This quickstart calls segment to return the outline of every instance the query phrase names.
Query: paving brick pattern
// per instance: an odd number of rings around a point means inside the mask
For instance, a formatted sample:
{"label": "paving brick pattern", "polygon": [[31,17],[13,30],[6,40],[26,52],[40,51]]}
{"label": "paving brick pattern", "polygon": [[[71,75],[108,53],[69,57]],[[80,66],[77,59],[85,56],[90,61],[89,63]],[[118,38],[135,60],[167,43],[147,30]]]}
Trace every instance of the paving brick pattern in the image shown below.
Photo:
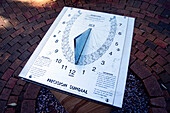
{"label": "paving brick pattern", "polygon": [[[0,3],[0,109],[0,113],[12,113],[16,112],[18,113],[22,112],[29,113],[35,113],[35,108],[36,98],[41,87],[21,80],[18,75],[42,38],[48,29],[63,7],[64,6],[69,6],[100,11],[134,17],[136,18],[135,23],[134,35],[130,59],[129,69],[137,75],[143,82],[147,92],[150,97],[150,106],[151,104],[150,113],[167,113],[170,109],[170,95],[169,97],[170,91],[170,45],[170,12],[169,8],[170,2],[169,0],[58,0],[44,4],[40,8],[40,5],[36,7],[36,3],[31,4],[26,2],[22,2],[18,0],[1,0]],[[12,107],[8,105],[11,103],[17,103],[17,105]]]}

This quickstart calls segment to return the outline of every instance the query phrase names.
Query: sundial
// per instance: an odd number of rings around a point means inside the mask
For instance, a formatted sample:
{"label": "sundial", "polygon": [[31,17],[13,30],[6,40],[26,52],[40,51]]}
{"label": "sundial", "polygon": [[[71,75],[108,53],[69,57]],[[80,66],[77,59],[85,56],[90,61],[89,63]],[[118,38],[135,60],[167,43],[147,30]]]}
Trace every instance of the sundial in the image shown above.
{"label": "sundial", "polygon": [[22,71],[19,76],[27,80],[35,82],[54,89],[84,98],[90,99],[96,101],[110,105],[120,107],[122,106],[124,91],[128,67],[130,52],[133,31],[134,23],[134,18],[112,14],[105,13],[81,9],[68,7],[64,7],[63,9],[50,28],[44,37]]}

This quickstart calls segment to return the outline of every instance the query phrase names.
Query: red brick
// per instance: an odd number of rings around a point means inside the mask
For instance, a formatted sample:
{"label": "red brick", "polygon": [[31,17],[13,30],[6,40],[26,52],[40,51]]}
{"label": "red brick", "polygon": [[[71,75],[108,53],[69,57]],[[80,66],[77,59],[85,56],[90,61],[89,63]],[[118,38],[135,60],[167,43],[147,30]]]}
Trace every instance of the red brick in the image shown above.
{"label": "red brick", "polygon": [[155,18],[167,24],[169,24],[169,19],[166,18],[159,15],[156,15]]}
{"label": "red brick", "polygon": [[13,37],[15,37],[23,32],[24,30],[25,29],[21,28],[19,29],[10,35]]}
{"label": "red brick", "polygon": [[135,45],[135,49],[136,48],[143,52],[146,48],[147,47],[139,42]]}
{"label": "red brick", "polygon": [[37,8],[39,13],[41,13],[45,11],[46,10],[42,7],[39,7]]}
{"label": "red brick", "polygon": [[26,83],[27,82],[21,79],[20,78],[17,82],[17,85],[22,85],[23,87]]}
{"label": "red brick", "polygon": [[129,16],[130,15],[130,11],[126,10],[121,10],[121,9],[117,11],[119,13],[124,15],[125,16]]}
{"label": "red brick", "polygon": [[[36,29],[38,30],[34,30],[34,32],[29,35],[34,38],[30,41],[28,42],[31,44],[31,45],[36,43],[36,42],[41,40],[39,38],[38,35],[44,32],[40,29]],[[32,43],[30,43],[30,42],[31,42]]]}
{"label": "red brick", "polygon": [[46,20],[46,24],[51,24],[55,19],[56,18],[51,18],[53,19]]}
{"label": "red brick", "polygon": [[136,40],[132,40],[132,46],[134,47],[137,43],[137,41]]}
{"label": "red brick", "polygon": [[0,79],[0,94],[3,89],[6,83],[7,82]]}
{"label": "red brick", "polygon": [[139,27],[139,28],[145,31],[146,32],[151,33],[153,30],[153,28],[151,28],[143,24]]}
{"label": "red brick", "polygon": [[146,20],[153,23],[158,24],[159,22],[160,21],[152,17],[146,16],[145,15],[145,20]]}
{"label": "red brick", "polygon": [[[59,8],[58,4],[55,2],[51,5],[53,9],[55,9]],[[39,10],[38,9],[38,11],[39,11]]]}
{"label": "red brick", "polygon": [[165,59],[169,62],[170,62],[170,54],[166,56]]}
{"label": "red brick", "polygon": [[142,43],[145,43],[143,42],[147,39],[146,38],[137,34],[136,34],[134,38],[136,40]]}
{"label": "red brick", "polygon": [[157,62],[162,66],[168,62],[164,59],[164,58],[159,55],[155,58],[153,59]]}
{"label": "red brick", "polygon": [[154,12],[155,14],[160,15],[161,15],[161,14],[164,10],[164,8],[162,7],[157,7],[155,11]]}
{"label": "red brick", "polygon": [[26,12],[22,14],[28,19],[32,17],[32,14],[30,12]]}
{"label": "red brick", "polygon": [[165,70],[158,64],[156,64],[151,67],[151,68],[158,74],[162,72],[163,71]]}
{"label": "red brick", "polygon": [[36,8],[32,8],[29,10],[32,15],[34,16],[38,14],[38,12]]}
{"label": "red brick", "polygon": [[21,67],[24,67],[27,62],[28,59],[26,59],[21,65]]}
{"label": "red brick", "polygon": [[133,12],[132,11],[131,16],[138,17],[143,19],[143,18],[146,16],[140,13]]}
{"label": "red brick", "polygon": [[133,70],[131,71],[133,71],[142,79],[146,78],[147,77],[151,76],[152,73],[147,69],[141,61],[138,60],[136,61],[132,64],[130,68]]}
{"label": "red brick", "polygon": [[157,53],[164,57],[168,54],[168,52],[160,47],[158,46],[155,50]]}
{"label": "red brick", "polygon": [[149,33],[145,32],[143,35],[145,38],[150,40],[153,41],[156,37]]}
{"label": "red brick", "polygon": [[28,23],[29,22],[26,21],[22,22],[15,27],[13,27],[17,30],[27,25]]}
{"label": "red brick", "polygon": [[5,113],[15,113],[15,108],[7,108],[5,111]]}
{"label": "red brick", "polygon": [[140,30],[139,28],[134,28],[134,33],[139,34],[137,35],[142,35],[144,32],[144,30]]}
{"label": "red brick", "polygon": [[145,58],[146,54],[140,51],[139,51],[134,55],[141,60],[143,60]]}
{"label": "red brick", "polygon": [[7,8],[4,8],[7,14],[8,12],[8,14],[12,13],[12,9],[9,7],[5,7]]}
{"label": "red brick", "polygon": [[[167,90],[163,90],[163,97],[166,98],[170,98],[170,96]],[[167,106],[168,108],[168,103]]]}
{"label": "red brick", "polygon": [[10,69],[8,69],[4,74],[1,79],[2,79],[7,81],[11,76],[13,74],[14,70]]}
{"label": "red brick", "polygon": [[146,11],[147,10],[142,10],[141,13],[144,13],[142,14],[152,17],[156,16],[154,15],[156,14]]}
{"label": "red brick", "polygon": [[28,19],[28,20],[30,23],[42,17],[41,16],[40,14],[35,16],[34,16]]}
{"label": "red brick", "polygon": [[130,64],[132,64],[136,59],[136,57],[132,55],[130,55]]}
{"label": "red brick", "polygon": [[159,84],[156,78],[152,76],[149,77],[143,80],[144,84],[149,95],[150,96],[162,96],[162,94],[163,94]]}
{"label": "red brick", "polygon": [[18,67],[15,71],[13,75],[13,76],[18,78],[19,73],[20,73],[23,68],[24,67]]}
{"label": "red brick", "polygon": [[167,103],[167,105],[166,110],[169,111],[170,111],[170,101],[166,101]]}
{"label": "red brick", "polygon": [[153,4],[152,5],[151,3],[147,9],[149,12],[154,12],[157,6]]}
{"label": "red brick", "polygon": [[[21,113],[35,113],[35,111],[36,101],[34,100],[25,100],[22,102],[21,109]],[[30,110],[30,108],[31,108],[31,109]]]}
{"label": "red brick", "polygon": [[12,37],[9,36],[4,39],[3,40],[1,43],[0,47],[3,47],[4,46],[12,40]]}
{"label": "red brick", "polygon": [[139,8],[129,7],[127,6],[125,10],[137,12],[141,11],[140,10]]}
{"label": "red brick", "polygon": [[18,101],[18,96],[10,96],[8,102],[8,104],[13,103],[17,103]]}
{"label": "red brick", "polygon": [[37,24],[34,26],[33,27],[34,30],[36,30],[46,25],[45,22],[40,22],[42,23]]}
{"label": "red brick", "polygon": [[16,50],[22,46],[18,43],[16,43],[7,51],[12,54],[13,53],[16,51],[18,51]]}
{"label": "red brick", "polygon": [[22,22],[26,20],[26,19],[21,13],[19,16],[18,14],[16,18],[20,21],[18,22]]}
{"label": "red brick", "polygon": [[151,107],[149,111],[151,112],[149,113],[168,113],[166,109],[164,108],[159,108]]}
{"label": "red brick", "polygon": [[154,64],[155,62],[153,59],[148,56],[148,57],[144,59],[144,62],[148,65],[150,66]]}
{"label": "red brick", "polygon": [[114,1],[110,0],[106,0],[106,3],[112,3]]}
{"label": "red brick", "polygon": [[11,89],[4,88],[0,96],[0,99],[4,100],[8,100],[9,97],[11,92]]}
{"label": "red brick", "polygon": [[154,42],[154,43],[163,48],[166,48],[168,44],[165,42],[157,38]]}
{"label": "red brick", "polygon": [[52,8],[51,4],[45,4],[44,7],[46,11],[51,11],[52,9]]}
{"label": "red brick", "polygon": [[155,4],[159,1],[157,0],[150,0],[149,3],[154,4]]}
{"label": "red brick", "polygon": [[1,34],[3,34],[7,32],[7,30],[3,27],[5,26],[0,26],[0,30]]}
{"label": "red brick", "polygon": [[168,64],[163,67],[170,75],[170,63]]}
{"label": "red brick", "polygon": [[158,97],[156,98],[152,98],[150,99],[150,103],[151,105],[165,108],[166,106],[165,98],[163,97]]}
{"label": "red brick", "polygon": [[[151,67],[145,64],[145,66],[151,73],[153,71]],[[152,73],[152,75],[153,75],[153,74]]]}
{"label": "red brick", "polygon": [[158,32],[156,29],[152,34],[158,38],[162,40],[164,40],[166,37],[167,36],[163,34]]}
{"label": "red brick", "polygon": [[13,10],[16,14],[21,14],[22,13],[20,9],[16,7],[14,7]]}
{"label": "red brick", "polygon": [[[118,4],[114,3],[113,2],[111,6],[114,6],[112,7],[122,10],[120,9],[124,9],[125,5],[125,4],[120,5],[120,3]],[[102,9],[102,5],[102,4],[98,5],[97,4],[97,8],[96,6],[94,10],[101,11]],[[104,7],[109,7],[107,6],[103,6]]]}
{"label": "red brick", "polygon": [[10,67],[15,70],[19,67],[22,62],[21,60],[17,59],[15,61]]}
{"label": "red brick", "polygon": [[14,25],[12,26],[17,26],[20,22],[16,19],[11,19],[10,22]]}
{"label": "red brick", "polygon": [[9,13],[9,17],[12,19],[16,18],[16,14],[14,13],[10,14]]}
{"label": "red brick", "polygon": [[3,113],[5,112],[6,105],[6,101],[1,100],[0,103],[0,112]]}
{"label": "red brick", "polygon": [[164,41],[168,43],[169,45],[170,43],[170,38],[166,38]]}
{"label": "red brick", "polygon": [[13,88],[15,85],[18,79],[11,77],[13,78],[10,78],[6,85],[7,88]]}
{"label": "red brick", "polygon": [[134,47],[132,47],[131,49],[131,53],[133,56],[136,52],[138,50]]}
{"label": "red brick", "polygon": [[18,51],[22,53],[27,50],[30,46],[27,42],[26,44],[24,44],[21,48],[17,49],[20,50]]}
{"label": "red brick", "polygon": [[4,53],[0,60],[0,64],[3,64],[11,55],[8,53]]}
{"label": "red brick", "polygon": [[26,35],[33,33],[35,31],[31,28],[29,28],[22,33]]}
{"label": "red brick", "polygon": [[147,9],[149,5],[150,4],[146,2],[142,2],[142,5],[139,7],[142,9]]}
{"label": "red brick", "polygon": [[152,76],[154,76],[157,80],[158,82],[160,79],[160,77],[155,73],[157,72],[152,72]]}
{"label": "red brick", "polygon": [[21,92],[23,88],[23,86],[15,85],[13,89],[11,94],[16,95],[20,95]]}
{"label": "red brick", "polygon": [[41,87],[37,85],[31,83],[27,86],[29,87],[27,88],[25,93],[24,94],[24,98],[29,99],[36,99],[40,90]]}
{"label": "red brick", "polygon": [[35,44],[31,46],[28,50],[30,53],[34,53],[33,52],[36,48],[38,46],[35,42]]}
{"label": "red brick", "polygon": [[159,75],[161,79],[164,83],[166,83],[170,82],[170,75],[166,72],[164,73],[162,73]]}

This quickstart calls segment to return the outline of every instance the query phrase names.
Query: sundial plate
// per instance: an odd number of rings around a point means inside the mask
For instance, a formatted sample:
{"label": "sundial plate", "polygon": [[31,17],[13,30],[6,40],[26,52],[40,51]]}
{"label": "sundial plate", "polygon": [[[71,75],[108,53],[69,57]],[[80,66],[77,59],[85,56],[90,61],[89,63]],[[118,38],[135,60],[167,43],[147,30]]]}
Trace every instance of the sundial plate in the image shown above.
{"label": "sundial plate", "polygon": [[[128,67],[134,24],[134,18],[99,12],[75,8],[68,7],[64,7],[63,9],[50,28],[34,52],[22,71],[19,76],[34,82],[62,91],[75,95],[93,100],[114,106],[121,107],[122,105],[125,86]],[[77,40],[73,40],[78,36]]]}

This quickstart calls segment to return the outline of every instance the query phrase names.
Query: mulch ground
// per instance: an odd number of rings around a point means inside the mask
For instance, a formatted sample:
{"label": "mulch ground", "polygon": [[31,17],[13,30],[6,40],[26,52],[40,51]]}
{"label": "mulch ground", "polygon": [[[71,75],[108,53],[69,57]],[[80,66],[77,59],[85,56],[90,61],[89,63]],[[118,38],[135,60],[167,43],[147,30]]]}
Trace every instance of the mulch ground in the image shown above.
{"label": "mulch ground", "polygon": [[[170,0],[53,0],[43,4],[35,2],[27,2],[30,0],[1,0],[0,3],[0,113],[15,113],[13,112],[22,113],[35,113],[36,99],[41,87],[21,80],[18,76],[20,72],[31,55],[56,17],[64,6],[68,6],[81,8],[111,13],[128,16],[136,18],[135,25],[132,48],[131,52],[129,69],[141,79],[150,98],[150,112],[157,113],[167,113],[170,109],[170,62],[170,24]],[[17,105],[10,106],[10,103],[17,103]]]}

